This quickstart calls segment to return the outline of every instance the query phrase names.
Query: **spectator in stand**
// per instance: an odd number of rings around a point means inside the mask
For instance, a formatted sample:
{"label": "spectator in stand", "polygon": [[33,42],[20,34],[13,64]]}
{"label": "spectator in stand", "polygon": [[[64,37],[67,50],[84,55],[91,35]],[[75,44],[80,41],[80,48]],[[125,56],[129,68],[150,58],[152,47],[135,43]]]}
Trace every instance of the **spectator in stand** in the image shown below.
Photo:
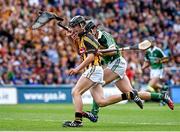
{"label": "spectator in stand", "polygon": [[[9,84],[13,85],[30,84],[70,84],[75,83],[79,76],[74,76],[70,77],[66,74],[68,69],[79,64],[80,59],[71,47],[71,40],[65,37],[54,21],[49,23],[39,30],[28,30],[27,28],[36,17],[39,10],[44,10],[51,11],[65,18],[64,24],[66,23],[74,16],[79,14],[92,17],[95,22],[104,26],[105,30],[111,33],[120,47],[134,44],[139,42],[149,36],[154,36],[158,42],[158,46],[168,55],[180,55],[180,41],[178,37],[180,30],[180,20],[179,16],[180,12],[180,1],[174,0],[164,0],[160,1],[152,0],[141,0],[137,1],[127,0],[97,0],[93,1],[81,0],[30,0],[26,1],[12,0],[7,0],[5,1],[0,1],[0,48],[1,46],[0,55],[0,84],[3,85]],[[139,72],[140,64],[142,64],[144,56],[141,52],[135,52],[129,53],[123,52],[125,57],[131,65],[135,76],[138,75],[136,79],[132,78],[133,84],[140,83],[144,83],[148,82],[148,77],[149,69],[145,70],[144,73]],[[180,84],[180,78],[179,80],[180,73],[178,68],[180,60],[178,57],[175,61],[169,62],[166,66],[166,78],[171,80],[171,84]]]}

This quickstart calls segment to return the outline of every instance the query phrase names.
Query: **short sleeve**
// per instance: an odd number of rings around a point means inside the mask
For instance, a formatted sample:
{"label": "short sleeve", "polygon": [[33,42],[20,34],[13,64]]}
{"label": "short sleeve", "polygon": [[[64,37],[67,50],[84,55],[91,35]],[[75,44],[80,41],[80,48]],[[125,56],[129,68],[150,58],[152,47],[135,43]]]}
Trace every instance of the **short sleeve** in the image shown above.
{"label": "short sleeve", "polygon": [[89,53],[96,53],[97,52],[99,43],[95,40],[93,36],[89,34],[87,34],[84,38],[84,44],[86,48],[86,52]]}

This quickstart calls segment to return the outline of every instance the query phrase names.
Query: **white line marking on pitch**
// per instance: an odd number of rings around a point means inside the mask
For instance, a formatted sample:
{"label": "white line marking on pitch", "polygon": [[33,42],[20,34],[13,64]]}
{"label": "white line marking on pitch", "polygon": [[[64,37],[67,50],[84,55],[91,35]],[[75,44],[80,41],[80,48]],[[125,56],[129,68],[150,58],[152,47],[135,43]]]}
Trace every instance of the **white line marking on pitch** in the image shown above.
{"label": "white line marking on pitch", "polygon": [[[174,122],[175,123],[171,122],[167,123],[168,122],[164,123],[162,122],[163,123],[157,122],[149,123],[151,122],[147,123],[149,122],[136,122],[138,123],[134,122],[109,122],[109,123],[118,124],[129,124],[142,125],[180,125],[180,123]],[[100,122],[108,123],[107,121],[102,121]]]}
{"label": "white line marking on pitch", "polygon": [[[167,123],[163,123],[157,122],[151,123],[143,122],[145,123],[139,122],[140,123],[133,122],[129,123],[131,122],[111,122],[109,123],[120,124],[128,124],[143,125],[180,125],[180,123],[174,122],[176,123],[171,122]],[[54,122],[61,122],[61,120],[56,120],[48,119],[44,120],[42,119],[28,119],[30,120],[26,119],[19,119],[17,120],[28,121],[39,121]],[[18,119],[8,118],[3,118],[3,120],[10,120],[11,121],[16,120]],[[101,122],[108,123],[107,121],[99,121]]]}

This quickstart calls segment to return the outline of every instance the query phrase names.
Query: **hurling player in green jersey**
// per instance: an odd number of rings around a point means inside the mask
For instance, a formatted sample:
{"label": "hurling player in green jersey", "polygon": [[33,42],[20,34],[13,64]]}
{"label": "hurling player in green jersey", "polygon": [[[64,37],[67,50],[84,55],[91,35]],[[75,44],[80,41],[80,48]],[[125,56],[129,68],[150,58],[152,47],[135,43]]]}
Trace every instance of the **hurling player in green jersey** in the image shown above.
{"label": "hurling player in green jersey", "polygon": [[[136,92],[132,87],[130,82],[125,72],[127,67],[127,63],[123,57],[122,57],[120,52],[114,51],[116,52],[105,53],[101,54],[102,58],[107,66],[104,70],[104,77],[105,85],[116,79],[115,84],[121,92],[126,93],[127,93],[127,99],[131,99],[132,98],[128,98],[129,92],[132,91],[136,93]],[[85,31],[87,32],[91,32],[95,37],[98,41],[100,45],[101,49],[105,49],[118,48],[118,47],[115,41],[112,36],[108,33],[107,32],[98,30],[94,23],[91,20],[85,27]],[[174,106],[173,103],[167,93],[162,94],[160,93],[140,92],[138,92],[138,93],[139,97],[137,96],[136,94],[136,99],[132,99],[142,108],[141,100],[139,100],[139,98],[140,96],[141,99],[146,100],[152,100],[157,101],[164,100],[172,110],[173,110]],[[93,104],[91,112],[85,112],[87,113],[83,115],[84,117],[89,119],[94,122],[97,122],[98,118],[99,107],[95,101],[93,101]]]}
{"label": "hurling player in green jersey", "polygon": [[148,86],[148,91],[152,92],[156,92],[165,91],[169,88],[165,85],[162,85],[159,83],[160,81],[163,77],[163,65],[160,61],[161,58],[165,57],[165,55],[161,49],[159,47],[155,46],[155,40],[156,39],[152,38],[152,47],[147,50],[145,54],[145,61],[142,67],[143,70],[148,67],[150,67],[150,80]]}

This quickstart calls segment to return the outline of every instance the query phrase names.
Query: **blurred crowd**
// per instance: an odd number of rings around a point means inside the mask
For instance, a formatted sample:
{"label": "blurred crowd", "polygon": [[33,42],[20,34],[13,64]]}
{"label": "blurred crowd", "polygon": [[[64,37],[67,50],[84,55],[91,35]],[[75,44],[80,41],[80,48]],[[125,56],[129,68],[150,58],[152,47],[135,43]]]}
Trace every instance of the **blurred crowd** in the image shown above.
{"label": "blurred crowd", "polygon": [[[153,36],[156,38],[157,46],[161,48],[167,56],[178,56],[180,53],[180,30],[180,0],[25,0],[5,0],[0,2],[0,49],[0,84],[3,85],[8,84],[12,85],[35,84],[74,84],[80,75],[70,76],[67,75],[67,70],[78,65],[81,61],[80,58],[72,48],[72,41],[64,35],[64,33],[62,29],[58,27],[55,21],[50,22],[42,28],[37,30],[30,30],[28,27],[32,24],[41,9],[43,12],[44,10],[53,12],[62,17],[65,18],[64,23],[65,25],[73,16],[78,15],[89,16],[95,23],[100,25],[99,27],[111,33],[116,40],[119,47],[131,45],[140,42],[149,36]],[[128,63],[127,74],[133,85],[148,83],[149,79],[149,68],[142,72],[141,67],[144,60],[144,53],[137,51],[122,52]],[[180,85],[180,71],[178,59],[172,60],[167,64],[165,66],[165,76],[164,78],[169,85]]]}

